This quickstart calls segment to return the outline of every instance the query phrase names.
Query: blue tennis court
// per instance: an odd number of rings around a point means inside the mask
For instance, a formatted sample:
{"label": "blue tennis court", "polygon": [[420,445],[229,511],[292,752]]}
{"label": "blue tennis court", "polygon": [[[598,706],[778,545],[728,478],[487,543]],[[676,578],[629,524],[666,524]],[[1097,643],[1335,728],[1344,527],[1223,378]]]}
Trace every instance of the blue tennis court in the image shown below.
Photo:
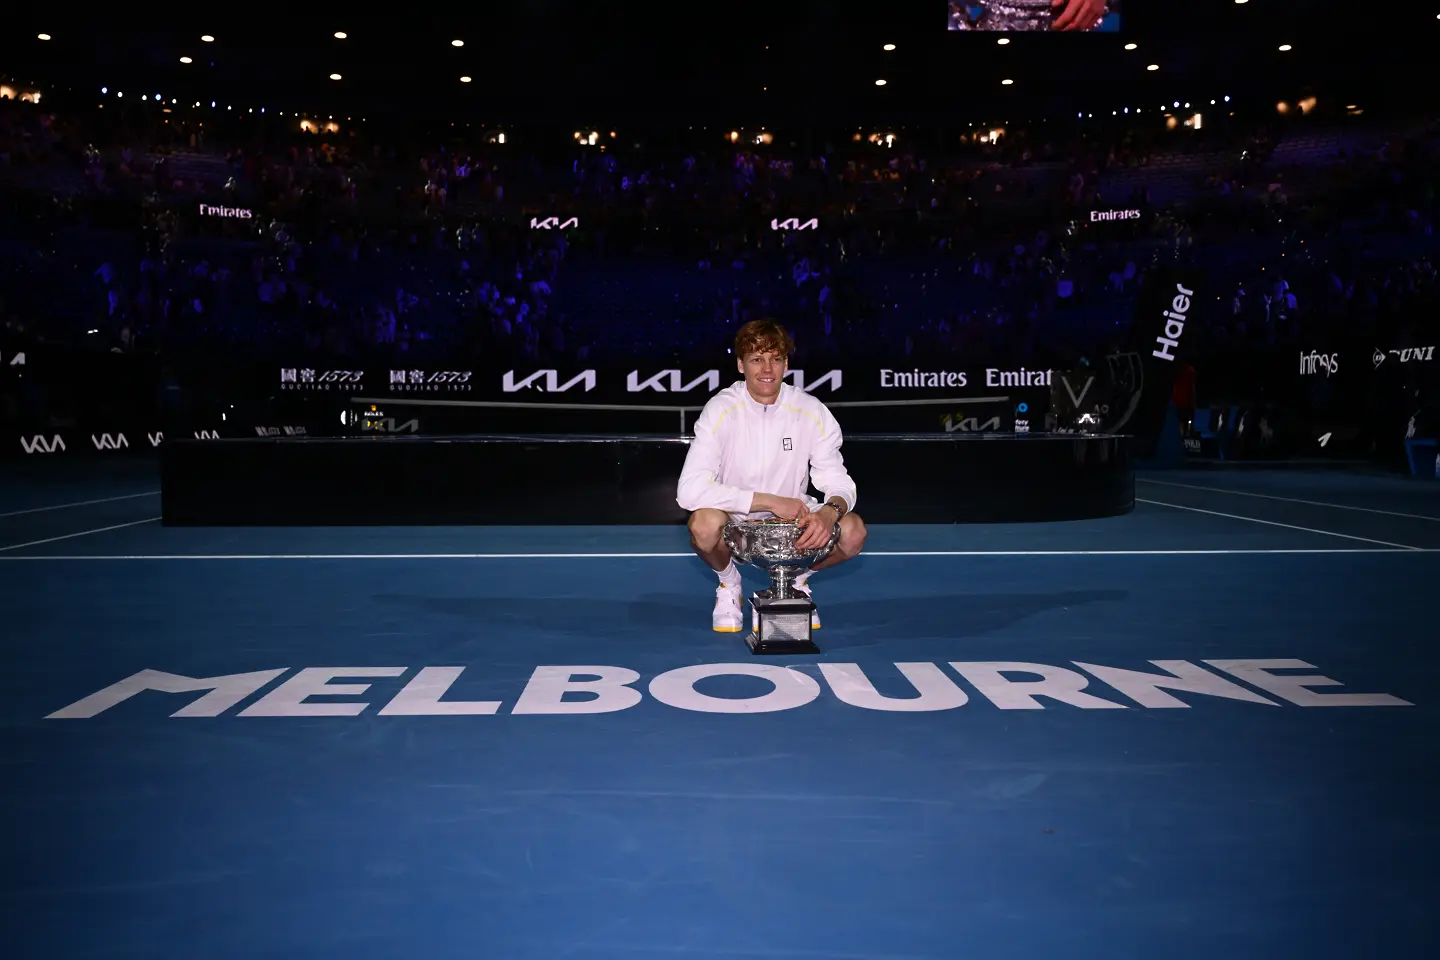
{"label": "blue tennis court", "polygon": [[818,656],[753,658],[741,636],[708,629],[715,578],[688,551],[684,529],[652,527],[163,529],[152,467],[97,475],[14,474],[2,482],[4,817],[12,825],[2,889],[9,955],[18,958],[809,958],[1422,957],[1435,942],[1440,674],[1435,586],[1440,583],[1440,485],[1342,470],[1172,471],[1141,475],[1135,513],[1107,521],[1017,526],[872,526],[866,556],[811,581],[824,620]]}

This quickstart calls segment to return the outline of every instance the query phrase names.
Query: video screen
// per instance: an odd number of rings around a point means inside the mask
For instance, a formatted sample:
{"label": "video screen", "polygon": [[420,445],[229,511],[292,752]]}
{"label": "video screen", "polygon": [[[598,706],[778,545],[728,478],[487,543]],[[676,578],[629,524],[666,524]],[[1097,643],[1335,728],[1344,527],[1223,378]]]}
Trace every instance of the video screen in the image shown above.
{"label": "video screen", "polygon": [[1118,33],[1121,28],[1121,0],[949,0],[948,30],[995,33],[1057,32]]}

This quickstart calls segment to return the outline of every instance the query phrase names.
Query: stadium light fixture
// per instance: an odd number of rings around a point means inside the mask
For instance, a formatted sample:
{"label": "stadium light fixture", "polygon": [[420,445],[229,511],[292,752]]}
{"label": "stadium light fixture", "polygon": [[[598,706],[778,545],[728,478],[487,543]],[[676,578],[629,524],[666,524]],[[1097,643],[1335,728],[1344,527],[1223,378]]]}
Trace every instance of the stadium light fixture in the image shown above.
{"label": "stadium light fixture", "polygon": [[464,46],[464,41],[459,39],[451,40],[451,45],[458,48]]}
{"label": "stadium light fixture", "polygon": [[878,79],[874,82],[876,86],[886,86],[887,81],[883,79]]}
{"label": "stadium light fixture", "polygon": [[342,80],[342,75],[337,73],[333,73],[329,75],[329,79],[336,81]]}
{"label": "stadium light fixture", "polygon": [[1125,44],[1124,49],[1127,51],[1132,51],[1138,49],[1138,44],[1132,42]]}
{"label": "stadium light fixture", "polygon": [[179,61],[180,63],[185,64],[189,64],[193,62],[191,57],[186,56],[182,56]]}
{"label": "stadium light fixture", "polygon": [[1281,52],[1288,52],[1293,49],[1292,45],[1287,43],[1279,46],[1278,49]]}
{"label": "stadium light fixture", "polygon": [[51,35],[44,33],[37,34],[37,38],[42,41],[48,41],[52,39]]}
{"label": "stadium light fixture", "polygon": [[468,83],[472,82],[472,78],[469,76],[463,76],[459,78],[461,83]]}
{"label": "stadium light fixture", "polygon": [[1004,79],[1001,81],[1002,85],[1013,85],[1014,80],[1010,79]]}
{"label": "stadium light fixture", "polygon": [[1146,67],[1147,71],[1158,71],[1159,67],[1158,64],[1150,64]]}
{"label": "stadium light fixture", "polygon": [[348,34],[343,31],[337,31],[332,35],[337,39],[343,40],[348,38]]}
{"label": "stadium light fixture", "polygon": [[884,44],[883,49],[886,51],[893,51],[896,49],[896,45],[892,43]]}
{"label": "stadium light fixture", "polygon": [[211,35],[202,35],[200,39],[204,42],[208,43],[213,42],[215,38]]}

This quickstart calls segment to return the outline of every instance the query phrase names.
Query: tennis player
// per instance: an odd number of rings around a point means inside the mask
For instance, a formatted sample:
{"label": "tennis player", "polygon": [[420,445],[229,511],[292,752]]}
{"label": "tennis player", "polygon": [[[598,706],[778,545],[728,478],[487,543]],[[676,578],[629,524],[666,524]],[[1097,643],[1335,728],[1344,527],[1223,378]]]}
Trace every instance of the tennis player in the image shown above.
{"label": "tennis player", "polygon": [[[814,602],[808,583],[810,574],[858,556],[866,538],[866,527],[854,510],[857,489],[841,457],[842,431],[831,412],[813,395],[782,382],[795,346],[785,327],[769,319],[748,322],[737,331],[734,350],[738,369],[744,378],[710,398],[700,415],[678,484],[677,503],[690,513],[689,528],[692,547],[719,577],[711,626],[718,632],[739,632],[743,623],[741,577],[721,533],[729,519],[796,518],[801,529],[796,545],[807,550],[826,544],[837,521],[841,534],[831,554],[796,580],[796,587]],[[823,501],[808,495],[810,485],[822,493]],[[818,612],[812,615],[812,628],[820,627]]]}

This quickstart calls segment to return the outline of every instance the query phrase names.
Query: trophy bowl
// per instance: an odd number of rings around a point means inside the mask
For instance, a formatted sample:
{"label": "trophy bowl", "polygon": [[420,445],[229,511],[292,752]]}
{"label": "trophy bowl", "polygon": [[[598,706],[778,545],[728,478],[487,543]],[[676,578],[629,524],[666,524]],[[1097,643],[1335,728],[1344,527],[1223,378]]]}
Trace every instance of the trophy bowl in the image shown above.
{"label": "trophy bowl", "polygon": [[829,555],[839,538],[840,528],[838,522],[834,527],[827,542],[820,547],[802,550],[795,545],[800,533],[797,521],[778,518],[753,520],[732,520],[723,528],[723,536],[736,560],[767,571],[771,578],[771,587],[767,594],[769,599],[786,600],[795,598],[798,594],[793,585],[795,579]]}
{"label": "trophy bowl", "polygon": [[802,549],[795,546],[801,530],[795,520],[772,518],[757,520],[731,520],[723,529],[723,536],[736,561],[753,565],[770,573],[770,587],[750,598],[752,630],[746,641],[754,654],[818,652],[811,639],[813,602],[793,586],[795,579],[825,558],[839,540],[840,526],[836,522],[826,543],[818,548]]}

